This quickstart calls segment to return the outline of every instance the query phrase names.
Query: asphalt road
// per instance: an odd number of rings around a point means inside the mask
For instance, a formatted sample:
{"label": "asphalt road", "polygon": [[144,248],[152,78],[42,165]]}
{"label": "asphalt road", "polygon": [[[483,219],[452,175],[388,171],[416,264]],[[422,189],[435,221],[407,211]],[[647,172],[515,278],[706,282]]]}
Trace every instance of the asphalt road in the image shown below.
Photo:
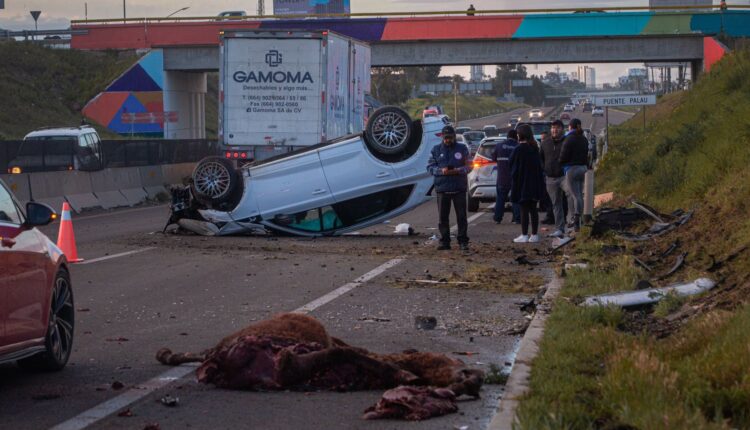
{"label": "asphalt road", "polygon": [[[459,122],[459,126],[467,126],[480,131],[484,125],[495,125],[498,129],[503,130],[509,129],[508,125],[511,115],[517,114],[522,115],[522,120],[528,121],[530,108],[521,108],[507,112],[482,118],[464,121]],[[591,128],[594,133],[598,135],[603,131],[606,126],[605,117],[593,117],[590,112],[582,112],[582,106],[578,106],[574,112],[569,113],[572,118],[579,118],[582,122],[584,128]],[[609,121],[610,125],[618,125],[633,116],[634,114],[610,109],[609,116]],[[555,108],[552,107],[540,107],[546,116]]]}
{"label": "asphalt road", "polygon": [[[517,225],[495,224],[486,212],[473,217],[469,229],[473,249],[469,253],[437,251],[430,237],[437,232],[434,200],[395,220],[344,237],[313,239],[265,236],[211,238],[161,233],[168,212],[165,206],[145,207],[73,218],[79,255],[88,261],[71,267],[77,313],[74,350],[67,368],[58,373],[32,374],[11,365],[0,365],[0,420],[6,429],[42,429],[63,423],[62,428],[140,429],[153,422],[165,429],[265,428],[269,429],[417,429],[486,428],[495,410],[503,386],[485,384],[480,401],[460,401],[458,413],[417,423],[394,421],[361,421],[362,411],[377,401],[383,391],[348,392],[249,392],[222,390],[195,382],[191,367],[170,368],[157,363],[154,352],[165,345],[176,351],[201,351],[231,332],[276,313],[296,310],[307,305],[311,315],[322,321],[330,333],[353,345],[379,352],[398,352],[408,348],[445,353],[486,370],[491,363],[507,368],[520,336],[517,331],[527,320],[516,303],[536,293],[550,276],[550,264],[543,254],[551,240],[535,245],[510,243],[520,230]],[[370,279],[325,303],[315,301],[367,273]],[[420,284],[414,279],[461,279],[472,283],[451,287]],[[416,330],[414,316],[436,316],[439,325],[433,331]],[[394,226],[401,222],[409,222],[418,234],[414,236],[394,235]],[[176,408],[162,405],[158,400],[168,394],[181,400]],[[542,264],[533,266],[516,264],[515,257],[523,255]],[[53,240],[57,237],[55,224],[44,229]]]}

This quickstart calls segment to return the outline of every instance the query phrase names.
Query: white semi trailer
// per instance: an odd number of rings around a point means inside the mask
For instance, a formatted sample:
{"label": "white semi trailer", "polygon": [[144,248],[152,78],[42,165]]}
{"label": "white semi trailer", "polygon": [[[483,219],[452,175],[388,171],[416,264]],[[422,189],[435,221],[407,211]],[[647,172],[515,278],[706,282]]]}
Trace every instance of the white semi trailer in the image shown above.
{"label": "white semi trailer", "polygon": [[219,142],[222,156],[243,163],[253,160],[260,160],[362,131],[365,119],[365,94],[370,92],[370,47],[362,42],[328,31],[237,30],[223,32],[220,41],[220,65]]}

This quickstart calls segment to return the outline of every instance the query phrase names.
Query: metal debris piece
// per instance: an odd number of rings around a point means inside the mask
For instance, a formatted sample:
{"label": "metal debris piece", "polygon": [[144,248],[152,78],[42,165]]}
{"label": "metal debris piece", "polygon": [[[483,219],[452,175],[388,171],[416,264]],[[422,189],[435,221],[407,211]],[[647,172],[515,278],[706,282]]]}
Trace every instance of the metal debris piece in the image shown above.
{"label": "metal debris piece", "polygon": [[553,247],[551,248],[551,252],[554,252],[570,243],[574,241],[576,239],[573,237],[565,237],[560,239],[556,239],[553,243]]}
{"label": "metal debris piece", "polygon": [[529,260],[525,254],[519,256],[515,258],[516,263],[520,265],[531,265],[533,266],[541,264],[540,262]]}
{"label": "metal debris piece", "polygon": [[687,256],[687,252],[683,252],[680,256],[679,255],[675,263],[671,269],[667,272],[657,277],[656,279],[663,279],[673,274],[684,264],[686,256]]}
{"label": "metal debris piece", "polygon": [[421,283],[430,284],[445,284],[460,285],[477,284],[477,282],[463,281],[448,281],[443,279],[439,280],[421,279],[417,279],[413,280],[409,280],[405,282]]}
{"label": "metal debris piece", "polygon": [[652,269],[649,265],[638,258],[636,257],[634,257],[634,262],[643,268],[647,271],[652,271]]}
{"label": "metal debris piece", "polygon": [[177,397],[173,397],[168,394],[167,395],[161,398],[160,401],[163,405],[170,407],[174,407],[178,406],[179,402],[179,398]]}
{"label": "metal debris piece", "polygon": [[658,222],[662,224],[666,224],[665,220],[660,215],[655,209],[643,203],[633,200],[632,205],[639,209]]}
{"label": "metal debris piece", "polygon": [[624,240],[631,241],[645,241],[664,234],[686,223],[693,215],[693,211],[689,211],[676,220],[670,223],[660,224],[662,223],[655,223],[645,234],[637,235],[623,231],[619,232],[619,237]]}
{"label": "metal debris piece", "polygon": [[653,304],[659,301],[667,295],[671,293],[681,296],[686,296],[698,294],[712,289],[716,284],[713,280],[706,278],[699,278],[692,282],[681,284],[674,284],[666,287],[645,289],[643,290],[593,296],[586,298],[582,304],[585,306],[599,306],[612,304],[626,308]]}
{"label": "metal debris piece", "polygon": [[455,352],[451,352],[456,355],[467,356],[471,356],[480,354],[479,352],[465,351],[453,351]]}
{"label": "metal debris piece", "polygon": [[676,240],[675,242],[670,245],[668,249],[663,252],[660,256],[660,258],[664,258],[670,255],[671,255],[672,252],[678,248],[680,244],[679,240]]}
{"label": "metal debris piece", "polygon": [[437,325],[437,321],[436,317],[428,316],[415,316],[415,325],[416,329],[421,330],[434,330]]}
{"label": "metal debris piece", "polygon": [[387,318],[373,317],[362,317],[357,319],[359,320],[357,321],[372,322],[390,322],[391,320]]}

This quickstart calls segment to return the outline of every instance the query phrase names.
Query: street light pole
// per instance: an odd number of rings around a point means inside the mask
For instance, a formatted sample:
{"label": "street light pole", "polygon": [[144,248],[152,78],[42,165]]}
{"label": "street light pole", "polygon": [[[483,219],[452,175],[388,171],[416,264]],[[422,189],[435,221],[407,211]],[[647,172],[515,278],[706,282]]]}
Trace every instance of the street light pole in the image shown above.
{"label": "street light pole", "polygon": [[126,0],[123,0],[123,22],[126,23]]}
{"label": "street light pole", "polygon": [[189,6],[187,6],[179,9],[171,13],[164,18],[168,18],[182,11],[189,9]]}

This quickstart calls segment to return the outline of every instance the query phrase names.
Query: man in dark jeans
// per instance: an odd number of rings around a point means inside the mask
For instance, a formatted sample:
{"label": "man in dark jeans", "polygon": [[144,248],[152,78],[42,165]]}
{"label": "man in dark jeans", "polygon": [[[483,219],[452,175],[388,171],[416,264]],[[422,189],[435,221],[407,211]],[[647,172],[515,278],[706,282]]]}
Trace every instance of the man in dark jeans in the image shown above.
{"label": "man in dark jeans", "polygon": [[451,203],[455,209],[458,227],[457,239],[461,250],[468,250],[467,195],[468,182],[467,176],[471,169],[471,164],[469,158],[469,151],[467,145],[456,143],[456,134],[454,128],[448,125],[442,129],[443,142],[432,148],[431,155],[427,168],[428,172],[434,176],[434,187],[437,194],[437,200],[439,212],[439,231],[441,236],[438,250],[450,250],[450,226],[449,219]]}
{"label": "man in dark jeans", "polygon": [[[496,201],[493,220],[499,224],[502,220],[505,208],[505,203],[510,201],[509,196],[511,185],[511,179],[509,159],[513,151],[518,146],[517,133],[515,130],[508,131],[506,140],[497,143],[494,150],[493,157],[497,164]],[[512,222],[520,222],[520,206],[515,202],[512,206]]]}
{"label": "man in dark jeans", "polygon": [[541,158],[545,175],[545,181],[547,193],[551,200],[552,209],[549,211],[554,213],[553,222],[556,226],[556,230],[549,236],[560,238],[564,236],[565,228],[563,183],[565,178],[559,159],[564,139],[564,126],[561,120],[554,120],[551,125],[551,137],[542,140],[541,145]]}

